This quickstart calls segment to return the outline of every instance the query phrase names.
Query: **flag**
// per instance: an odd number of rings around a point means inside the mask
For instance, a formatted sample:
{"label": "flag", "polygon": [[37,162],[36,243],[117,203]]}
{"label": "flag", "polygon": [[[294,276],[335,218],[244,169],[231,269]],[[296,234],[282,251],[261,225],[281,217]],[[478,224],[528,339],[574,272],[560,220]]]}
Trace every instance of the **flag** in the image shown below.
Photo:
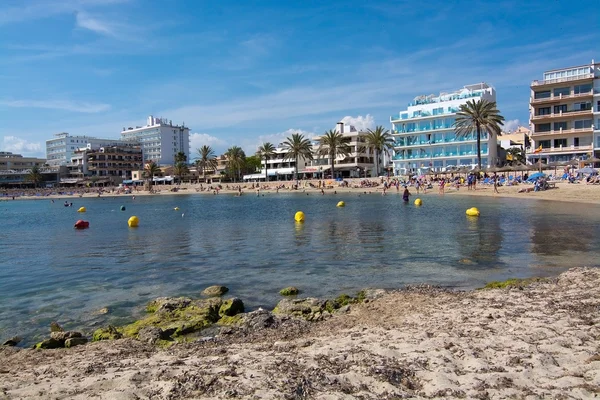
{"label": "flag", "polygon": [[540,145],[534,152],[534,153],[538,153],[542,151],[542,146]]}
{"label": "flag", "polygon": [[506,160],[509,161],[513,161],[513,155],[509,153],[506,156]]}

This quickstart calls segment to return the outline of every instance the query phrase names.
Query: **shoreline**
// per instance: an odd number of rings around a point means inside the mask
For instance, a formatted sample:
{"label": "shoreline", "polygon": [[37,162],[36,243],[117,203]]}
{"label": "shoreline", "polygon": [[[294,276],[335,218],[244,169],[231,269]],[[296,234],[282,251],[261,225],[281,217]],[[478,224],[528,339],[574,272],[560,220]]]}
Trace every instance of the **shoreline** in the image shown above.
{"label": "shoreline", "polygon": [[[499,193],[493,193],[493,187],[480,185],[476,190],[472,191],[463,186],[458,190],[453,187],[446,187],[445,195],[458,196],[488,197],[552,201],[568,203],[600,204],[600,186],[588,185],[584,183],[572,184],[565,182],[556,183],[556,188],[538,192],[518,193],[522,188],[532,188],[532,185],[502,186],[498,187]],[[197,191],[199,185],[184,185],[161,187],[159,193],[151,193],[147,191],[134,192],[130,194],[120,194],[107,192],[98,197],[98,192],[71,195],[63,194],[56,194],[40,196],[21,196],[14,199],[7,197],[0,197],[0,201],[35,200],[63,200],[83,198],[113,197],[181,195],[215,195],[212,190]],[[341,187],[335,186],[324,189],[324,195],[362,194],[381,195],[383,188],[381,184],[377,186],[357,188],[353,187]],[[269,185],[261,184],[260,194],[273,194],[282,193],[286,194],[305,193],[321,195],[321,189],[314,187],[301,187],[296,190],[286,188],[276,191],[272,183]],[[244,196],[255,196],[257,192],[251,183],[224,184],[217,196],[238,194],[237,186],[241,186]],[[419,196],[428,196],[435,195],[439,196],[437,184],[432,189],[428,189],[426,193],[417,194],[414,187],[408,186],[414,200]],[[387,191],[388,195],[401,195],[393,187]],[[177,192],[169,191],[174,187],[179,188]],[[319,181],[300,181],[314,184]],[[290,185],[289,181],[281,182]]]}
{"label": "shoreline", "polygon": [[325,321],[315,322],[282,318],[277,326],[254,330],[226,329],[216,336],[161,349],[132,339],[97,342],[71,349],[39,350],[0,348],[2,383],[0,393],[10,398],[72,397],[127,398],[134,396],[162,398],[257,398],[354,398],[381,399],[402,397],[421,398],[473,398],[552,397],[589,398],[600,393],[600,325],[596,325],[600,303],[600,268],[574,268],[554,277],[519,288],[480,290],[461,292],[418,286],[392,291],[361,304],[351,305],[348,313],[337,313]]}

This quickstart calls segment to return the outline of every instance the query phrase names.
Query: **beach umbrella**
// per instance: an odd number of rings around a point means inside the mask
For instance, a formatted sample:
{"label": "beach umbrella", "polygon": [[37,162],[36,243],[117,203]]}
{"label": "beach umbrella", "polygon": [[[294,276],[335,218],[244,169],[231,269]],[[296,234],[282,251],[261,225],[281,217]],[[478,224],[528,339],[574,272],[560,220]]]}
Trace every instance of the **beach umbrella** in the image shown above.
{"label": "beach umbrella", "polygon": [[599,172],[595,169],[590,167],[585,167],[577,170],[578,173],[587,174],[592,174],[594,175],[598,173]]}
{"label": "beach umbrella", "polygon": [[600,159],[595,157],[591,157],[593,158],[587,159],[584,161],[587,163],[595,163],[600,162]]}
{"label": "beach umbrella", "polygon": [[545,174],[540,172],[536,172],[536,173],[531,174],[527,180],[529,181],[533,181],[536,180],[541,177],[545,177],[546,176]]}

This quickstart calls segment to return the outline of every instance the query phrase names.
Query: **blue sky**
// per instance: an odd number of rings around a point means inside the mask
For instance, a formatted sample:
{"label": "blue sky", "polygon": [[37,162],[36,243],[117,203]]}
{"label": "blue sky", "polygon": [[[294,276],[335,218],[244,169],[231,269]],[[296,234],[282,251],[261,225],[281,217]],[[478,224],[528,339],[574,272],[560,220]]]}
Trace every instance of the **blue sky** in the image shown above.
{"label": "blue sky", "polygon": [[512,129],[520,122],[527,124],[530,80],[540,79],[544,70],[588,63],[600,59],[600,13],[597,0],[568,1],[426,1],[254,1],[64,0],[4,0],[0,2],[0,151],[11,151],[29,155],[45,156],[44,142],[58,132],[117,138],[122,127],[144,124],[148,115],[161,116],[192,127],[192,149],[209,143],[219,154],[232,145],[240,145],[249,153],[265,140],[277,144],[296,130],[310,135],[322,133],[343,119],[360,126],[389,125],[389,116],[403,109],[415,96],[451,90],[484,80],[497,88],[498,106]]}

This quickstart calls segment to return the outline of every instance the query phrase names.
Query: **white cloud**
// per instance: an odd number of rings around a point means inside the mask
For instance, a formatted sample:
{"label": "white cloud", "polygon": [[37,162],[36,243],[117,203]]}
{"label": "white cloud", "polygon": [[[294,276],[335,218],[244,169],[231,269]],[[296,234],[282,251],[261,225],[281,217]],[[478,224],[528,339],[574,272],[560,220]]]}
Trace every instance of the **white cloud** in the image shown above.
{"label": "white cloud", "polygon": [[365,116],[360,116],[354,117],[350,116],[346,116],[340,121],[347,125],[351,125],[355,127],[358,131],[365,131],[368,129],[375,129],[375,121],[373,116],[369,114]]}
{"label": "white cloud", "polygon": [[216,153],[218,153],[218,149],[227,145],[227,143],[223,140],[205,133],[191,133],[190,136],[190,149],[191,159],[196,152],[196,150],[204,145],[211,146]]}
{"label": "white cloud", "polygon": [[515,131],[518,127],[522,125],[519,119],[515,119],[511,120],[505,121],[503,129],[506,132],[511,132]]}
{"label": "white cloud", "polygon": [[100,103],[76,102],[60,100],[0,100],[0,106],[3,106],[19,108],[35,108],[52,109],[84,113],[95,113],[104,112],[110,109],[111,105]]}
{"label": "white cloud", "polygon": [[2,144],[0,150],[28,156],[41,157],[45,157],[44,152],[44,147],[41,143],[37,142],[30,142],[24,139],[19,138],[15,136],[4,136]]}
{"label": "white cloud", "polygon": [[82,11],[76,12],[76,25],[81,28],[87,29],[99,34],[103,35],[112,36],[116,36],[113,28],[109,24],[98,19],[93,17],[87,13]]}

